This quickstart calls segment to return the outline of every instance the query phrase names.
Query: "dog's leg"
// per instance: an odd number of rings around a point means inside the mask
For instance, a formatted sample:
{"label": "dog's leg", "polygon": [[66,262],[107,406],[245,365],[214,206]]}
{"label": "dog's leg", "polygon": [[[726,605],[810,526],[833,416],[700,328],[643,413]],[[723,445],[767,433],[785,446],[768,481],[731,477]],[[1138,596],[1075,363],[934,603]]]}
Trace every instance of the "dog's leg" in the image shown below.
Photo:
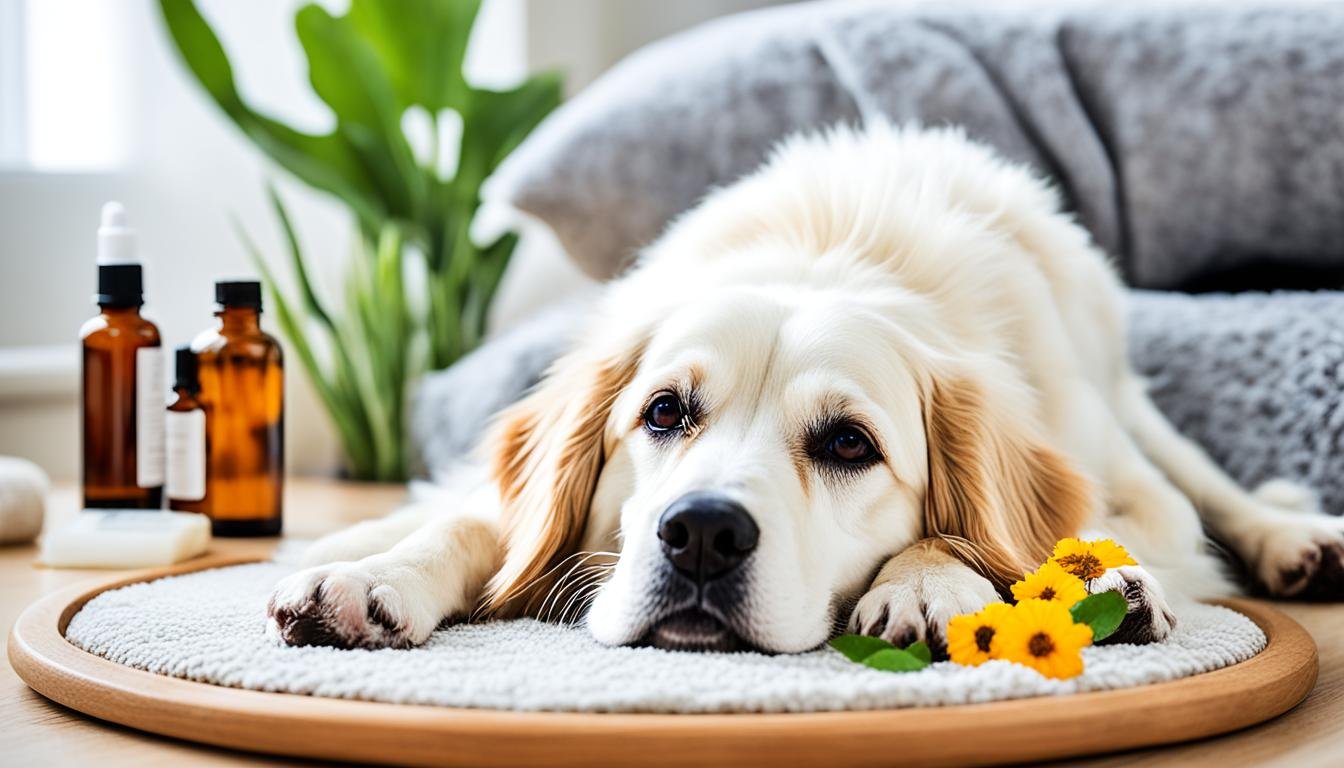
{"label": "dog's leg", "polygon": [[494,515],[451,514],[435,518],[386,551],[356,561],[331,563],[303,570],[278,582],[268,605],[268,633],[291,645],[328,645],[345,648],[406,647],[423,643],[440,623],[450,617],[465,616],[473,609],[489,576],[500,566],[500,533]]}
{"label": "dog's leg", "polygon": [[1344,599],[1344,519],[1318,514],[1313,493],[1286,481],[1271,481],[1252,494],[1239,487],[1196,445],[1179,434],[1153,404],[1139,378],[1131,377],[1117,392],[1119,413],[1141,449],[1186,496],[1193,500],[1203,521],[1246,562],[1255,576],[1272,594],[1336,600]]}
{"label": "dog's leg", "polygon": [[945,543],[937,539],[924,539],[912,545],[888,561],[881,569],[867,592],[859,601],[850,618],[850,631],[883,638],[901,647],[922,639],[939,657],[946,654],[946,632],[948,621],[956,615],[977,612],[987,604],[1000,601],[992,584],[950,553]]}
{"label": "dog's leg", "polygon": [[352,561],[390,550],[399,542],[426,523],[435,512],[435,505],[430,503],[415,503],[400,509],[382,518],[364,521],[322,537],[303,550],[301,564],[306,567],[338,562]]}

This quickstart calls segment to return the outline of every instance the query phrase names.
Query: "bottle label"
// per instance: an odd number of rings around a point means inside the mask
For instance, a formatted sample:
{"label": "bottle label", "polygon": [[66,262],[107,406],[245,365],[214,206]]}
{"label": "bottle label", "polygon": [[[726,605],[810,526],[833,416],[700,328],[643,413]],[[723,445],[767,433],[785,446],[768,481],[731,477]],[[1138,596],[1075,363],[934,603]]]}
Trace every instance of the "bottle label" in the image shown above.
{"label": "bottle label", "polygon": [[164,482],[164,419],[165,377],[163,351],[161,347],[142,347],[136,350],[136,448],[137,486],[144,488],[153,488],[162,486]]}
{"label": "bottle label", "polygon": [[166,411],[167,465],[166,495],[171,499],[185,501],[199,501],[205,497],[206,487],[205,412],[199,409],[185,412]]}

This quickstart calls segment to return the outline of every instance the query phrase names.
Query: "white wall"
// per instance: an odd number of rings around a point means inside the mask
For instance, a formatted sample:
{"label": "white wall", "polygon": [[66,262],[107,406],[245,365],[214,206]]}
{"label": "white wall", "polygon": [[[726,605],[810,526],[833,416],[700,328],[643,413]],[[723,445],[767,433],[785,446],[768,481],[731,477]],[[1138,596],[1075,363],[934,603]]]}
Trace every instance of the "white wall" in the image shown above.
{"label": "white wall", "polygon": [[531,64],[538,69],[556,67],[566,71],[568,92],[574,93],[629,53],[646,44],[718,16],[797,1],[795,0],[528,0],[528,53]]}

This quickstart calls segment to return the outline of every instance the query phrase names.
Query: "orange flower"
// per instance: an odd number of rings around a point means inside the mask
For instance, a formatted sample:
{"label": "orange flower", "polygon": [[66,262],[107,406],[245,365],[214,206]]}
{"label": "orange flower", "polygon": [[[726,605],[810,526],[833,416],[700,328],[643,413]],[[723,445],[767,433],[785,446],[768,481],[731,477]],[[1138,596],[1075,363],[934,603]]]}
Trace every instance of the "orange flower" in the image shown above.
{"label": "orange flower", "polygon": [[1081,580],[1054,561],[1049,561],[1041,566],[1036,572],[1029,574],[1011,586],[1011,591],[1015,600],[1020,601],[1031,599],[1053,600],[1061,603],[1066,607],[1070,607],[1087,596],[1087,588]]}
{"label": "orange flower", "polygon": [[968,666],[975,666],[996,657],[997,643],[996,639],[998,631],[1007,615],[1013,611],[1012,606],[999,602],[988,604],[977,614],[967,614],[956,616],[949,621],[947,632],[949,657],[953,662]]}
{"label": "orange flower", "polygon": [[1082,648],[1092,643],[1092,631],[1087,625],[1075,623],[1069,609],[1060,602],[1035,599],[1030,599],[1016,604],[996,634],[998,657],[1033,668],[1044,676],[1057,679],[1069,679],[1083,672]]}
{"label": "orange flower", "polygon": [[1120,566],[1138,564],[1123,547],[1108,539],[1084,541],[1074,538],[1064,538],[1055,545],[1051,560],[1066,570],[1086,582],[1101,577],[1107,569]]}

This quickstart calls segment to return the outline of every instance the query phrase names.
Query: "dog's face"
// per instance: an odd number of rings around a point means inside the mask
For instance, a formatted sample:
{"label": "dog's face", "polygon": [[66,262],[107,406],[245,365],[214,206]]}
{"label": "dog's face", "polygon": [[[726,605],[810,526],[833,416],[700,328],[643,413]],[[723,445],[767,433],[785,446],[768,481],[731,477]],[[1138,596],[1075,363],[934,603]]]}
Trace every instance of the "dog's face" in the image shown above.
{"label": "dog's face", "polygon": [[[920,528],[927,459],[918,389],[909,367],[882,331],[890,322],[879,306],[863,306],[861,296],[743,288],[710,293],[680,306],[656,324],[635,373],[614,400],[608,425],[613,441],[596,490],[585,548],[620,548],[619,559],[591,605],[586,622],[596,638],[609,644],[646,643],[661,647],[728,650],[745,646],[778,651],[798,651],[818,645],[829,636],[846,599],[861,591],[882,559],[913,541]],[[619,530],[619,541],[602,535]]]}
{"label": "dog's face", "polygon": [[[824,642],[883,562],[919,538],[936,537],[1002,589],[1048,555],[1054,540],[1076,527],[1091,503],[1086,484],[1036,433],[1030,392],[1009,356],[974,351],[994,348],[995,323],[971,323],[935,292],[908,288],[889,266],[856,252],[786,244],[742,250],[728,242],[702,243],[673,235],[661,246],[667,250],[612,286],[597,319],[574,352],[562,359],[535,392],[503,414],[491,441],[504,516],[505,560],[487,588],[484,608],[499,617],[526,613],[567,619],[585,612],[590,631],[602,642],[693,649],[801,651]],[[1002,247],[1002,239],[963,241],[950,237],[926,247],[948,252]],[[682,235],[702,229],[703,220],[681,226]]]}

